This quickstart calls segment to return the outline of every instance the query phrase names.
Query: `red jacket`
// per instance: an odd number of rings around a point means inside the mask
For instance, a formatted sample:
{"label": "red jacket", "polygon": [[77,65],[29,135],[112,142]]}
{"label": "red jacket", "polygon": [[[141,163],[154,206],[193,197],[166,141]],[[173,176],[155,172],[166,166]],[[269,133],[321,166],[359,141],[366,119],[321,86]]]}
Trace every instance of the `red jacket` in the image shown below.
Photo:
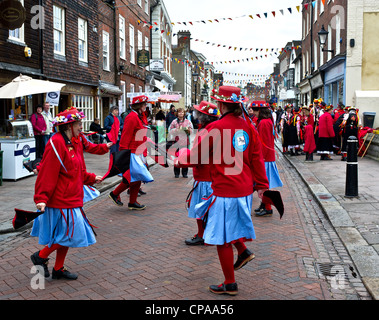
{"label": "red jacket", "polygon": [[328,112],[324,112],[322,116],[319,119],[319,137],[322,138],[331,138],[335,136],[335,133],[333,129],[333,120],[332,116]]}
{"label": "red jacket", "polygon": [[211,178],[214,195],[222,197],[243,197],[252,194],[254,190],[265,189],[269,189],[269,184],[266,175],[261,149],[261,145],[257,131],[241,117],[237,117],[230,113],[227,113],[217,121],[210,124],[208,130],[204,137],[195,142],[188,157],[185,152],[179,157],[178,161],[179,165],[192,166],[209,161]]}
{"label": "red jacket", "polygon": [[43,131],[46,131],[46,123],[44,118],[42,114],[34,113],[30,118],[31,123],[32,123],[34,135],[41,135]]}
{"label": "red jacket", "polygon": [[63,163],[63,167],[54,150],[50,141],[47,143],[35,185],[35,192],[34,199],[35,203],[46,203],[47,206],[53,208],[75,208],[83,206],[83,184],[90,185],[95,183],[95,174],[86,172],[82,151],[82,143],[73,143],[60,133],[56,133],[52,138],[54,146]]}
{"label": "red jacket", "polygon": [[[193,167],[193,174],[194,180],[199,181],[211,181],[211,177],[210,172],[211,169],[210,164],[200,164],[200,165]],[[203,136],[205,136],[208,132],[209,125],[208,124],[205,128],[198,131],[194,141],[197,141],[197,139],[201,140]]]}
{"label": "red jacket", "polygon": [[142,154],[147,155],[147,150],[145,142],[148,139],[146,138],[147,128],[143,126],[148,124],[147,123],[143,123],[139,116],[137,112],[133,111],[127,115],[124,121],[123,131],[120,139],[119,146],[120,150],[130,149],[132,153],[138,154]]}
{"label": "red jacket", "polygon": [[274,162],[275,160],[274,134],[273,121],[270,119],[262,119],[262,120],[258,122],[257,130],[262,140],[262,153],[264,162]]}

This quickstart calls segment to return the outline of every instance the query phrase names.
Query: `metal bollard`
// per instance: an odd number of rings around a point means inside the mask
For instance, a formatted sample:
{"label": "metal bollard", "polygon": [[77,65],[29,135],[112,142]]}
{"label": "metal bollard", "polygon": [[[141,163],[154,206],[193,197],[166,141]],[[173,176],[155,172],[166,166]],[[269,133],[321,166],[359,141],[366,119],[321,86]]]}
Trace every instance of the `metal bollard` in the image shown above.
{"label": "metal bollard", "polygon": [[346,176],[345,193],[345,197],[349,198],[358,197],[358,157],[357,153],[358,147],[358,139],[354,136],[350,136],[347,141],[347,159]]}

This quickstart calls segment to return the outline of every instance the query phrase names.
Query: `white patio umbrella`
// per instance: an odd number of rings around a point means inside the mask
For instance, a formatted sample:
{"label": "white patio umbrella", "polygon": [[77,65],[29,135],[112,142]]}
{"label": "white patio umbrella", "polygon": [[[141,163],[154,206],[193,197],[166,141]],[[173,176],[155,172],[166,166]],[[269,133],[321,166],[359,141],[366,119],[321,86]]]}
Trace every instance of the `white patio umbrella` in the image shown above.
{"label": "white patio umbrella", "polygon": [[0,88],[0,99],[13,99],[19,97],[43,93],[59,91],[66,85],[61,83],[42,80],[34,79],[28,76],[25,76],[20,74],[20,76],[12,80],[13,81]]}

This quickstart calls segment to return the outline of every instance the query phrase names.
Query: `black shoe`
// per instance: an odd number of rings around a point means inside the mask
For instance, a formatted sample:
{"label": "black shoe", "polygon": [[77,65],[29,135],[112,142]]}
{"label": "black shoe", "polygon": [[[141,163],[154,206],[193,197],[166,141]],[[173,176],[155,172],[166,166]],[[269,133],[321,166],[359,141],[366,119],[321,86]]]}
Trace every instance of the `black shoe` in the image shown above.
{"label": "black shoe", "polygon": [[112,191],[111,193],[110,191],[109,198],[111,198],[115,204],[119,206],[123,206],[123,204],[120,200],[120,197],[119,196],[115,196]]}
{"label": "black shoe", "polygon": [[256,216],[271,216],[273,212],[273,210],[268,210],[264,209],[259,212],[256,212]]}
{"label": "black shoe", "polygon": [[179,175],[175,175],[175,178],[179,178]]}
{"label": "black shoe", "polygon": [[196,234],[193,238],[189,239],[187,239],[185,240],[185,244],[193,246],[198,245],[204,245],[204,239],[200,237]]}
{"label": "black shoe", "polygon": [[218,294],[238,295],[238,288],[237,283],[225,284],[222,283],[221,285],[213,285],[209,286],[209,290],[213,293]]}
{"label": "black shoe", "polygon": [[187,175],[183,175],[183,178],[188,178],[188,176]]}
{"label": "black shoe", "polygon": [[41,258],[39,255],[39,253],[40,251],[36,252],[30,257],[34,265],[39,265],[43,266],[44,270],[44,275],[47,279],[50,275],[48,268],[48,258]]}
{"label": "black shoe", "polygon": [[60,279],[62,278],[72,280],[76,280],[78,277],[78,275],[70,272],[65,268],[63,266],[61,269],[57,270],[56,271],[53,267],[52,275],[52,279]]}
{"label": "black shoe", "polygon": [[256,209],[253,211],[257,213],[258,212],[262,211],[265,207],[265,205],[261,202],[260,206]]}
{"label": "black shoe", "polygon": [[139,195],[145,195],[148,194],[141,189],[139,189]]}
{"label": "black shoe", "polygon": [[132,204],[130,202],[128,205],[128,209],[131,210],[143,210],[147,207],[144,205],[142,205],[137,202],[136,202]]}
{"label": "black shoe", "polygon": [[250,261],[254,259],[255,257],[254,253],[253,253],[248,249],[246,248],[244,252],[240,255],[239,254],[236,262],[234,265],[234,270],[238,270],[248,263]]}

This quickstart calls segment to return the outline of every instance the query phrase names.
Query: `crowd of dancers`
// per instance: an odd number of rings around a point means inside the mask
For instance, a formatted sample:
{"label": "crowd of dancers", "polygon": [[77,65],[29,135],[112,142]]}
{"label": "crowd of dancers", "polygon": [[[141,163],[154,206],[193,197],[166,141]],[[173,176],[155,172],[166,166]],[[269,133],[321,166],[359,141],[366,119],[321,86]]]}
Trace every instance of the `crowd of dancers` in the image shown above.
{"label": "crowd of dancers", "polygon": [[[254,227],[251,216],[253,194],[255,190],[262,203],[254,212],[257,217],[273,215],[272,202],[265,196],[265,192],[283,186],[275,161],[276,157],[274,142],[279,132],[282,137],[283,151],[295,156],[304,151],[309,161],[315,151],[321,155],[321,160],[327,160],[333,151],[341,151],[342,159],[346,158],[346,137],[355,133],[359,125],[358,113],[352,108],[326,106],[321,100],[315,100],[312,106],[299,108],[287,105],[282,114],[266,103],[250,103],[246,112],[240,89],[232,86],[222,86],[211,96],[216,104],[206,101],[194,106],[193,114],[199,129],[190,148],[188,136],[193,131],[188,124],[184,125],[182,114],[170,124],[171,134],[184,136],[184,143],[174,144],[174,174],[178,178],[181,167],[183,176],[187,177],[188,167],[193,169],[194,184],[187,197],[188,216],[196,221],[197,231],[194,237],[185,240],[186,245],[203,245],[216,246],[219,260],[225,279],[220,285],[209,285],[209,290],[216,294],[236,295],[239,291],[234,273],[255,257],[254,253],[247,248],[245,243],[256,238]],[[32,264],[42,266],[46,277],[50,275],[47,265],[51,253],[56,251],[56,261],[53,271],[53,279],[77,279],[78,275],[70,272],[63,266],[69,247],[85,247],[96,243],[94,230],[83,210],[83,203],[98,196],[98,194],[88,196],[86,186],[101,183],[114,168],[121,170],[122,181],[108,196],[115,204],[122,207],[121,194],[128,189],[129,199],[127,206],[129,210],[145,210],[148,205],[139,203],[137,199],[142,183],[149,183],[154,181],[146,162],[148,137],[149,126],[145,114],[148,98],[142,95],[132,99],[130,113],[126,116],[121,131],[118,119],[114,118],[115,128],[110,136],[111,143],[96,145],[91,143],[83,136],[81,119],[86,116],[73,107],[57,115],[53,122],[57,132],[50,139],[38,168],[34,199],[37,209],[43,212],[34,223],[31,235],[39,238],[39,244],[45,247],[31,255]],[[116,143],[119,149],[110,156],[110,172],[103,176],[87,173],[83,155],[84,151],[103,155]],[[237,258],[234,262],[233,246],[237,251]]]}

